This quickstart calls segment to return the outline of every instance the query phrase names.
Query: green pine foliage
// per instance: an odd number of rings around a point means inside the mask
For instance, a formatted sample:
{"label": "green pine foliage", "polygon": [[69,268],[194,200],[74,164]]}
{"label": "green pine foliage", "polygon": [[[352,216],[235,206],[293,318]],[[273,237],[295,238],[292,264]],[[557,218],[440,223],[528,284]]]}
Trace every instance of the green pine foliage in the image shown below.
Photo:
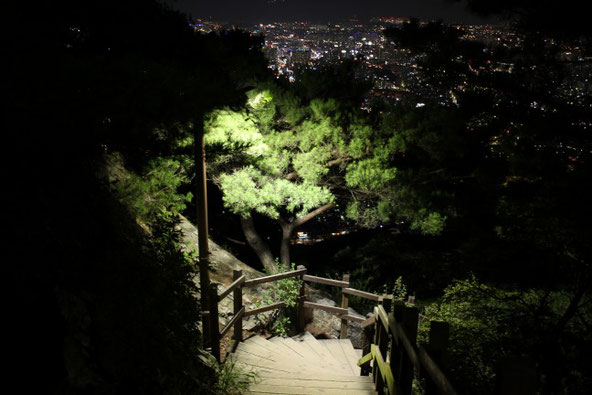
{"label": "green pine foliage", "polygon": [[398,171],[393,160],[396,154],[404,147],[398,130],[376,126],[372,118],[352,108],[346,108],[336,99],[314,99],[305,105],[293,95],[276,87],[267,89],[258,88],[248,92],[247,107],[239,111],[225,109],[212,112],[206,123],[206,143],[211,151],[209,168],[214,180],[221,188],[225,205],[234,213],[244,217],[257,213],[275,219],[285,216],[300,217],[327,203],[343,203],[348,217],[369,228],[391,220],[397,215],[413,217],[419,231],[434,234],[442,230],[446,218],[428,206],[412,207],[403,199],[408,196],[397,192]]}
{"label": "green pine foliage", "polygon": [[179,188],[189,182],[184,166],[177,160],[170,158],[156,158],[148,163],[142,176],[132,172],[127,174],[115,183],[115,187],[122,202],[132,209],[145,223],[155,223],[166,212],[179,214],[186,208],[186,204],[192,200],[193,196],[191,192],[185,193],[179,192]]}

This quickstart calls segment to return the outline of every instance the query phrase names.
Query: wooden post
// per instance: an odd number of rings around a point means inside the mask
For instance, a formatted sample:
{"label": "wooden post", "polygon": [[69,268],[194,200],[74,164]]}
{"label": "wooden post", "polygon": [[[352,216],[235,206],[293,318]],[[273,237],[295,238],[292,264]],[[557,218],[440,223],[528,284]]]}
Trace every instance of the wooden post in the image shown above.
{"label": "wooden post", "polygon": [[[299,297],[297,311],[297,328],[298,332],[303,332],[306,325],[304,302],[305,300],[305,285],[303,277],[306,273],[306,271],[300,275],[300,280],[301,282],[299,292]],[[298,265],[297,268],[299,270],[306,269],[304,265]]]}
{"label": "wooden post", "polygon": [[[394,378],[397,383],[400,381],[403,356],[403,351],[404,349],[402,343],[395,337],[392,342],[390,354],[390,363]],[[394,322],[402,323],[403,318],[402,318],[405,307],[404,302],[400,301],[395,301],[393,307],[393,312],[390,316],[393,318]]]}
{"label": "wooden post", "polygon": [[220,354],[220,334],[219,323],[218,300],[218,285],[213,282],[210,286],[210,292],[209,297],[210,303],[210,334],[212,354],[219,363],[221,361]]}
{"label": "wooden post", "polygon": [[[448,344],[450,330],[448,322],[431,321],[430,325],[429,342],[427,349],[428,352],[433,361],[439,366],[442,371],[445,367],[445,355]],[[426,381],[426,395],[439,394],[440,392],[435,384],[429,375],[425,375]]]}
{"label": "wooden post", "polygon": [[[348,320],[342,318],[341,322],[340,339],[346,339],[347,337],[348,325]],[[342,291],[342,298],[341,307],[347,309],[348,307],[348,295]],[[349,282],[350,278],[350,274],[344,274],[342,278],[344,282],[345,281]]]}
{"label": "wooden post", "polygon": [[[379,394],[383,393],[384,388],[385,384],[379,370],[378,365],[375,360],[372,367],[372,372],[376,390]],[[374,344],[380,345],[384,336],[383,324],[377,309],[376,308],[375,313],[376,317],[375,328]],[[383,304],[383,298],[379,296],[378,304],[381,305]]]}
{"label": "wooden post", "polygon": [[[372,330],[372,326],[370,326],[363,329],[362,337],[363,341],[363,356],[367,355],[371,350],[372,337],[373,335]],[[370,362],[361,367],[360,376],[369,376],[371,371]]]}
{"label": "wooden post", "polygon": [[[236,287],[233,292],[234,312],[235,316],[239,312],[243,305],[242,292],[242,284]],[[234,323],[234,335],[233,337],[237,344],[242,341],[242,318]],[[243,274],[242,270],[233,270],[233,279],[234,281],[240,278]]]}
{"label": "wooden post", "polygon": [[[416,344],[417,340],[418,322],[418,309],[415,307],[405,307],[403,311],[403,319],[402,326],[411,344]],[[414,375],[414,367],[406,351],[403,351],[404,356],[402,360],[400,381],[399,381],[402,394],[411,394]]]}

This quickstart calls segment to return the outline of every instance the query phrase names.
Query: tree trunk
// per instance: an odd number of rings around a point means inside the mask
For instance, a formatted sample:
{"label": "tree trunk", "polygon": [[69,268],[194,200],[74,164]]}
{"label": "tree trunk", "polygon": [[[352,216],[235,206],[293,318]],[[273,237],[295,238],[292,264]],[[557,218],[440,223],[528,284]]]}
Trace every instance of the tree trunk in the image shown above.
{"label": "tree trunk", "polygon": [[295,227],[292,223],[281,222],[282,234],[281,246],[280,251],[280,257],[281,263],[289,268],[291,263],[290,260],[290,240]]}
{"label": "tree trunk", "polygon": [[[208,235],[207,194],[207,185],[204,134],[203,116],[199,116],[195,124],[194,145],[195,162],[196,170],[195,185],[196,211],[198,234],[199,272],[200,281],[201,305],[203,311],[211,311],[210,300],[209,254]],[[211,341],[208,317],[204,314],[202,317],[202,324],[204,339],[204,347],[208,345]]]}
{"label": "tree trunk", "polygon": [[273,272],[275,268],[275,263],[273,255],[268,244],[260,237],[255,228],[252,216],[250,216],[245,218],[241,217],[241,223],[243,231],[248,243],[257,255],[261,263],[268,271]]}
{"label": "tree trunk", "polygon": [[282,238],[280,252],[281,263],[289,267],[291,263],[290,258],[290,240],[295,229],[319,215],[329,210],[335,206],[334,203],[328,203],[301,217],[287,221],[280,218],[279,221],[282,231]]}

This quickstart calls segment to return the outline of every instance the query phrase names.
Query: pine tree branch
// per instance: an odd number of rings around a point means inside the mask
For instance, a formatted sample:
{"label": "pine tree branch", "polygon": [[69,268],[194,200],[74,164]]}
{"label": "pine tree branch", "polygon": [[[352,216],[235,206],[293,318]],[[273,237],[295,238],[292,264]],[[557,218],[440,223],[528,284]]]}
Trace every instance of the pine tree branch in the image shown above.
{"label": "pine tree branch", "polygon": [[294,220],[293,225],[294,223],[294,227],[296,227],[300,226],[309,221],[315,217],[326,211],[327,211],[332,208],[335,207],[335,203],[328,203],[312,211],[305,215]]}

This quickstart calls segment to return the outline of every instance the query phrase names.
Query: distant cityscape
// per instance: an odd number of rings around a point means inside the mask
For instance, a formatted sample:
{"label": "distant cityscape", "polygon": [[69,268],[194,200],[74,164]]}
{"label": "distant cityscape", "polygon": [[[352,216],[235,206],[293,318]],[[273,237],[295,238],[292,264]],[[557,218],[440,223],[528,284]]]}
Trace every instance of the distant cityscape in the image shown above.
{"label": "distant cityscape", "polygon": [[[368,106],[375,100],[382,100],[388,103],[403,103],[420,106],[429,101],[447,105],[456,102],[455,94],[432,85],[420,71],[422,56],[398,47],[384,36],[383,31],[390,26],[400,26],[409,19],[396,17],[378,17],[365,22],[349,20],[334,23],[320,24],[304,22],[284,22],[261,24],[253,26],[230,26],[220,22],[197,19],[193,27],[198,31],[209,32],[225,28],[237,27],[255,34],[262,34],[265,39],[263,51],[270,63],[270,67],[278,77],[284,77],[294,82],[298,69],[317,69],[327,65],[336,64],[347,59],[358,59],[361,65],[357,77],[371,82],[373,86],[362,105]],[[558,56],[570,65],[570,74],[563,82],[560,91],[564,99],[571,104],[592,108],[589,98],[592,94],[592,87],[590,59],[584,57],[582,48],[575,42],[573,45],[563,45],[558,51]],[[465,25],[455,24],[451,26],[464,31],[461,40],[480,41],[491,47],[518,48],[523,42],[523,38],[508,27],[496,25]],[[513,66],[512,62],[491,60],[474,68],[469,59],[458,57],[455,61],[465,65],[471,73],[487,72],[512,73]],[[456,88],[461,91],[467,88],[461,84]],[[556,45],[551,39],[548,45]]]}

